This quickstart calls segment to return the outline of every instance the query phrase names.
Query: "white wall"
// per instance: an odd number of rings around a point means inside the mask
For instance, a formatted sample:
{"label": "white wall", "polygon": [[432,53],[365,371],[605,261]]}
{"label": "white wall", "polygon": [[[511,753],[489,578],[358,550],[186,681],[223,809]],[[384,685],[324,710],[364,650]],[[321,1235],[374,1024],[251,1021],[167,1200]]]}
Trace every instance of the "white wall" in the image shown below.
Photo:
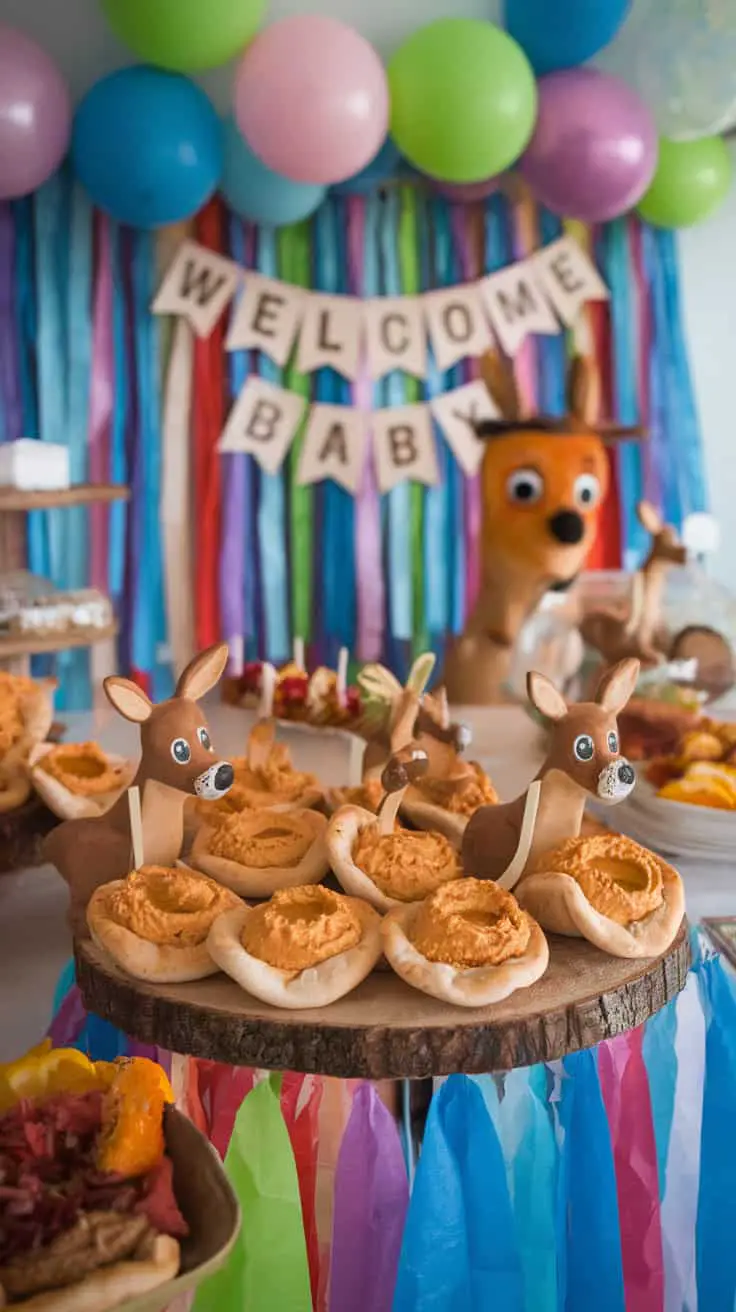
{"label": "white wall", "polygon": [[[736,368],[736,186],[727,204],[710,222],[683,234],[680,245],[686,324],[695,386],[704,436],[713,509],[725,531],[736,522]],[[33,34],[57,60],[69,80],[76,99],[98,76],[134,59],[110,33],[97,0],[0,0],[0,20]],[[414,28],[448,14],[498,20],[502,0],[269,0],[270,21],[299,12],[328,12],[357,27],[386,56]],[[221,111],[229,107],[230,69],[220,69],[200,79]],[[731,542],[724,541],[712,567],[722,582],[733,581],[736,592],[736,533]]]}

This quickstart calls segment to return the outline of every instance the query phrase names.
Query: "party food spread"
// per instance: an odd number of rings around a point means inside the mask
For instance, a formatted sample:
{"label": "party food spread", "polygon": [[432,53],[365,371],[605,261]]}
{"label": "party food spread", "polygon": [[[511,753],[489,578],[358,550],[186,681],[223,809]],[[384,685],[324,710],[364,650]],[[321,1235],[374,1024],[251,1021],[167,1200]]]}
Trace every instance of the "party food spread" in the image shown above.
{"label": "party food spread", "polygon": [[658,796],[667,800],[727,811],[736,810],[736,725],[704,718],[694,727],[681,734],[672,751],[651,761],[646,771],[647,780],[657,789]]}
{"label": "party food spread", "polygon": [[206,825],[199,829],[192,846],[191,861],[196,867],[242,895],[254,897],[266,897],[280,888],[316,882],[327,872],[328,864],[324,839],[328,821],[316,811],[280,811],[262,809],[234,813],[220,818],[214,827]]}
{"label": "party food spread", "polygon": [[[337,672],[325,667],[318,667],[310,676],[299,660],[292,660],[278,670],[273,699],[273,713],[278,719],[322,727],[354,727],[359,724],[362,714],[360,690],[354,686],[339,687]],[[264,666],[259,662],[246,664],[240,678],[225,680],[224,691],[225,699],[234,704],[246,707],[257,707],[262,695]]]}
{"label": "party food spread", "polygon": [[296,1009],[327,1006],[351,991],[369,974],[381,955],[380,917],[362,900],[345,896],[321,886],[311,885],[277,891],[269,901],[255,908],[244,907],[218,918],[209,934],[208,948],[216,963],[251,995],[273,1006]]}
{"label": "party food spread", "polygon": [[671,945],[685,914],[684,888],[679,874],[663,860],[628,837],[610,834],[577,837],[538,857],[533,872],[522,879],[515,889],[519,902],[549,932],[584,937],[610,955],[632,958],[657,956]]}
{"label": "party food spread", "polygon": [[420,903],[395,908],[383,919],[382,932],[385,955],[395,971],[410,985],[444,1001],[467,1007],[481,1007],[501,1000],[517,989],[527,987],[541,977],[548,964],[548,948],[544,935],[532,917],[520,908],[515,897],[492,882],[468,878],[442,886]]}
{"label": "party food spread", "polygon": [[23,1309],[71,1312],[113,1308],[176,1277],[180,1262],[179,1240],[190,1232],[174,1195],[172,1161],[166,1154],[163,1129],[164,1108],[174,1098],[161,1068],[142,1057],[95,1065],[75,1050],[50,1050],[50,1045],[0,1070],[0,1179],[0,1305]]}
{"label": "party food spread", "polygon": [[203,978],[217,971],[206,949],[207,935],[217,916],[239,905],[239,899],[229,890],[207,876],[182,866],[175,868],[144,866],[131,872],[126,879],[103,885],[94,892],[87,908],[87,922],[93,938],[123,970],[134,977],[162,982],[181,982]]}

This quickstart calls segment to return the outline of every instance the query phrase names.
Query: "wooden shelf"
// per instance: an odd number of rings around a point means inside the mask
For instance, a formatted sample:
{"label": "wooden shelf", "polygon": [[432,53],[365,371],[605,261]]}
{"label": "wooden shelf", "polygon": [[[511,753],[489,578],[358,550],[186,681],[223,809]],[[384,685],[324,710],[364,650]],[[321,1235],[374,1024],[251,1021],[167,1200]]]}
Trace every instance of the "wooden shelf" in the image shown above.
{"label": "wooden shelf", "polygon": [[46,491],[27,491],[10,487],[0,487],[0,512],[22,512],[75,506],[97,502],[109,502],[129,499],[130,490],[126,485],[80,484],[65,489]]}
{"label": "wooden shelf", "polygon": [[40,654],[58,652],[75,648],[83,648],[92,646],[115,637],[119,629],[116,622],[104,628],[79,629],[68,632],[41,637],[30,635],[22,635],[0,636],[0,661]]}

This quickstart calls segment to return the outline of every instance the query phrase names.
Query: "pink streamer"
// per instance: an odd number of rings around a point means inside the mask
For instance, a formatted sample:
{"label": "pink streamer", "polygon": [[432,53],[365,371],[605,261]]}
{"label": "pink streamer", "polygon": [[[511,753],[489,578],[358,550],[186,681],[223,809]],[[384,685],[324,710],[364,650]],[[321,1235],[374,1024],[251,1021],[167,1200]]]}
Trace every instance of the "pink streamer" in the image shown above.
{"label": "pink streamer", "polygon": [[233,1067],[226,1064],[205,1060],[196,1060],[198,1092],[207,1121],[208,1138],[224,1161],[230,1141],[236,1116],[243,1101],[252,1088],[255,1080],[255,1070],[245,1067]]}
{"label": "pink streamer", "polygon": [[[370,441],[367,445],[363,476],[355,500],[355,543],[357,610],[357,657],[364,662],[380,660],[383,645],[385,600],[381,540],[380,500],[375,477]],[[347,200],[349,281],[352,295],[363,294],[362,275],[365,233],[365,200],[356,196]],[[368,415],[373,407],[373,386],[363,358],[353,391],[356,408]]]}
{"label": "pink streamer", "polygon": [[409,1195],[409,1187],[396,1123],[372,1084],[364,1082],[355,1093],[350,1117],[340,1149],[335,1178],[335,1196],[329,1310],[333,1312],[346,1312],[349,1308],[364,1312],[390,1312],[392,1304]]}
{"label": "pink streamer", "polygon": [[281,1094],[282,1111],[289,1134],[297,1170],[308,1260],[313,1304],[317,1302],[320,1284],[320,1257],[316,1207],[317,1165],[318,1160],[319,1114],[323,1085],[321,1076],[299,1074],[291,1072],[284,1075]]}
{"label": "pink streamer", "polygon": [[642,1053],[643,1029],[639,1028],[601,1045],[598,1050],[600,1081],[611,1133],[617,1182],[626,1306],[626,1312],[664,1312],[664,1269],[656,1146],[647,1075]]}
{"label": "pink streamer", "polygon": [[[96,264],[94,294],[91,375],[88,436],[90,480],[94,483],[107,483],[110,477],[110,437],[114,394],[113,299],[109,222],[105,215],[98,212],[96,216]],[[98,503],[90,506],[90,585],[107,592],[108,582],[108,539],[109,507]]]}

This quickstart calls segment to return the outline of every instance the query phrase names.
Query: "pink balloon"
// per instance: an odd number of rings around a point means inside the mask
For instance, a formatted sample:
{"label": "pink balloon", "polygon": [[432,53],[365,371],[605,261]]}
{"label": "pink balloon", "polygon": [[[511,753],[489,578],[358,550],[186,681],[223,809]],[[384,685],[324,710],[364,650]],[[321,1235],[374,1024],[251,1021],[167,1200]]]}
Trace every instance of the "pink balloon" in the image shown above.
{"label": "pink balloon", "polygon": [[246,51],[235,76],[235,120],[252,150],[270,169],[296,182],[328,185],[340,182],[361,171],[376,155],[387,133],[389,112],[388,87],[384,68],[375,50],[357,31],[333,18],[313,14],[290,17],[275,23],[257,35]]}
{"label": "pink balloon", "polygon": [[620,79],[594,68],[582,67],[551,73],[538,81],[539,102],[536,129],[518,167],[538,199],[555,214],[588,222],[603,222],[617,217],[636,205],[648,188],[657,165],[658,135],[652,114],[636,92]]}
{"label": "pink balloon", "polygon": [[472,203],[486,198],[498,190],[502,184],[505,175],[501,174],[477,183],[453,184],[433,181],[433,188],[436,193],[449,200],[459,203]]}
{"label": "pink balloon", "polygon": [[71,103],[66,85],[56,66],[44,50],[24,34],[12,28],[0,25],[0,200],[20,197],[34,190],[47,180],[60,164],[69,144],[71,125]]}

